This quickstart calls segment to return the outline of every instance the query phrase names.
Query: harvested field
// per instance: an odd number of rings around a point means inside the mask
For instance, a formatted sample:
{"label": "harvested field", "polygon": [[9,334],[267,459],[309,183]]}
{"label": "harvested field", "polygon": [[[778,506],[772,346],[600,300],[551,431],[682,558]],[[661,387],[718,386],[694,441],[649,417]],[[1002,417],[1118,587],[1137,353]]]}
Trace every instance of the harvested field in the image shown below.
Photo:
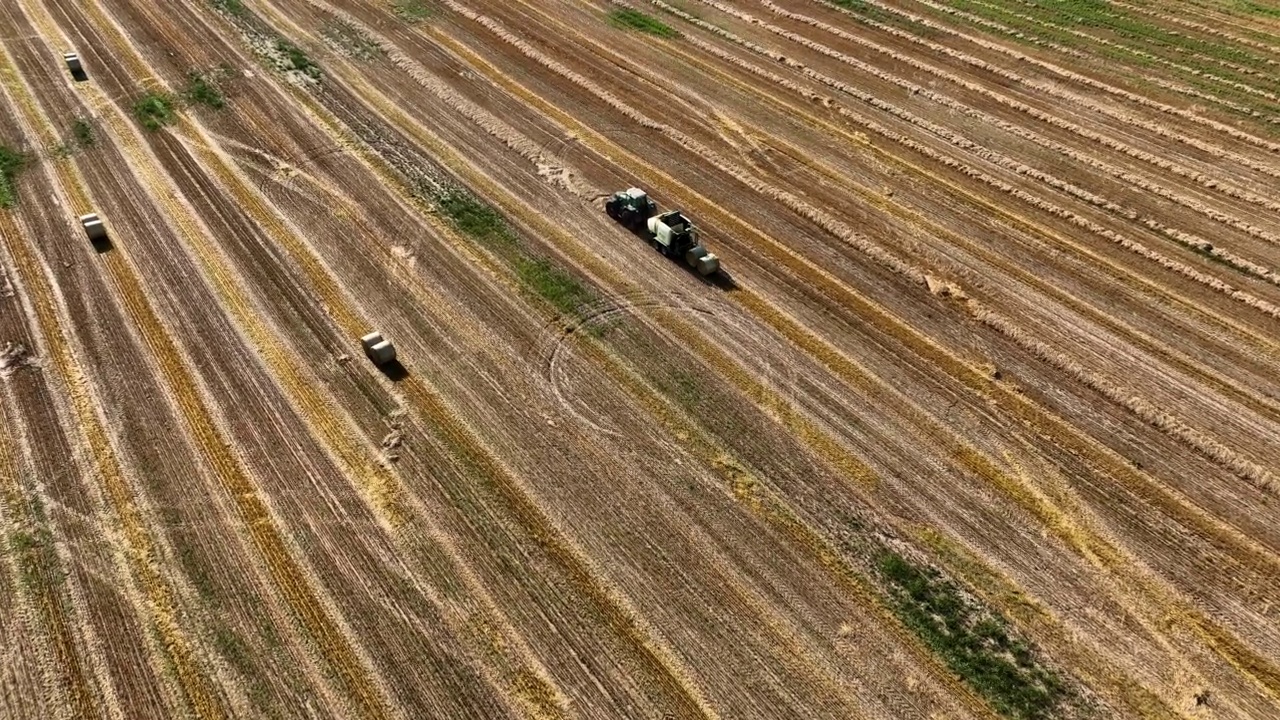
{"label": "harvested field", "polygon": [[[1280,64],[1280,16],[1264,2],[1106,0],[13,0],[0,5],[0,630],[0,717],[105,718],[1260,718],[1280,716]],[[692,219],[722,268],[706,277],[609,217],[607,200],[630,186]],[[376,329],[395,344],[395,363],[370,363],[360,339]],[[80,216],[100,216],[107,237],[90,241]]]}

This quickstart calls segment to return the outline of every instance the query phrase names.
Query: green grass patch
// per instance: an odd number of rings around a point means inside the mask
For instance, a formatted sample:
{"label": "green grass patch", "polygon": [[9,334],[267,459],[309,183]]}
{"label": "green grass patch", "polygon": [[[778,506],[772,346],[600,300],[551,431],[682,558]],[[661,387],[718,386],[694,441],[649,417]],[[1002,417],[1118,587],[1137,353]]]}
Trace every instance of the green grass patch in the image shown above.
{"label": "green grass patch", "polygon": [[618,8],[609,13],[610,22],[616,27],[634,30],[662,38],[674,38],[679,36],[678,32],[664,23],[642,12],[626,8]]}
{"label": "green grass patch", "polygon": [[470,237],[496,249],[513,247],[517,244],[515,236],[500,213],[490,206],[463,192],[450,192],[437,198],[436,203],[439,210],[450,222],[457,229]]}
{"label": "green grass patch", "polygon": [[141,98],[134,103],[133,110],[135,117],[143,127],[149,131],[155,131],[176,121],[176,106],[175,99],[170,95],[163,93],[151,92]]}
{"label": "green grass patch", "polygon": [[6,146],[0,145],[0,208],[11,208],[15,206],[17,201],[16,179],[21,172],[28,164],[28,157],[24,154],[14,150]]}
{"label": "green grass patch", "polygon": [[1017,720],[1048,720],[1058,713],[1068,696],[1068,687],[1054,672],[1041,666],[1028,643],[1014,636],[1003,618],[979,607],[964,597],[957,586],[933,569],[918,567],[897,553],[885,550],[877,559],[876,568],[888,586],[894,611],[903,623],[944,660],[948,667],[978,692],[1002,715]]}
{"label": "green grass patch", "polygon": [[393,11],[396,16],[405,21],[411,23],[421,22],[429,18],[434,14],[434,10],[423,0],[397,0],[393,5]]}
{"label": "green grass patch", "polygon": [[519,256],[514,260],[514,267],[517,275],[528,288],[551,303],[562,312],[571,313],[594,298],[592,293],[571,275],[556,266],[546,258]]}
{"label": "green grass patch", "polygon": [[225,99],[215,80],[211,77],[197,71],[190,71],[187,76],[187,85],[182,95],[188,103],[202,105],[215,109],[222,109],[225,105]]}
{"label": "green grass patch", "polygon": [[215,9],[229,14],[234,16],[243,17],[247,12],[242,0],[211,0],[211,4]]}
{"label": "green grass patch", "polygon": [[317,80],[321,79],[321,71],[319,66],[315,64],[303,50],[286,39],[278,38],[275,42],[275,48],[281,58],[281,69],[286,72],[295,71]]}

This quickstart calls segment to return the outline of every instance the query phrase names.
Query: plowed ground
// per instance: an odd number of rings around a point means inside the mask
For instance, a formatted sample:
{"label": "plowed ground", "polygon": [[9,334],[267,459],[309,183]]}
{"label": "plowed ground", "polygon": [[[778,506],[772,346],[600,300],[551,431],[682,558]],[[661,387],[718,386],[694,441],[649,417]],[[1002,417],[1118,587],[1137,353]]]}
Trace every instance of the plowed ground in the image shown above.
{"label": "plowed ground", "polygon": [[[0,717],[215,718],[1260,718],[1280,716],[1280,85],[1280,24],[1264,4],[1005,0],[191,0],[11,0],[0,7],[0,364]],[[704,279],[608,219],[603,199],[632,185],[693,218],[724,271]],[[374,329],[395,342],[400,364],[380,369],[365,360],[358,338]],[[88,243],[77,218],[96,211],[110,241]],[[79,52],[88,79],[72,79],[60,55]]]}

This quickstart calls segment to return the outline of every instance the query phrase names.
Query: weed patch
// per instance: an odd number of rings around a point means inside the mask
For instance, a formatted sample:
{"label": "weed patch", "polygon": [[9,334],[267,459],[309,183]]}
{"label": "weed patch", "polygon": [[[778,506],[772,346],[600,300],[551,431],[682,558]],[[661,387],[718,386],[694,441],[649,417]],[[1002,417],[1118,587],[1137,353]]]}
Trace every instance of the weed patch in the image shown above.
{"label": "weed patch", "polygon": [[424,0],[397,0],[393,6],[393,10],[396,16],[405,21],[411,23],[420,22],[427,19],[432,16],[433,12],[432,8],[428,6]]}
{"label": "weed patch", "polygon": [[506,258],[511,264],[518,278],[525,288],[548,301],[562,312],[571,313],[594,297],[592,292],[571,275],[546,258],[531,255],[522,249],[515,234],[498,211],[464,191],[453,190],[435,194],[435,204],[438,210],[456,229]]}
{"label": "weed patch", "polygon": [[72,132],[74,140],[79,147],[85,148],[94,146],[96,141],[93,127],[89,122],[82,118],[77,118],[72,125]]}
{"label": "weed patch", "polygon": [[514,264],[517,275],[528,288],[550,302],[562,312],[571,313],[592,299],[592,294],[573,277],[545,258],[520,256],[515,260]]}
{"label": "weed patch", "polygon": [[302,49],[285,39],[279,37],[275,42],[275,49],[280,55],[279,65],[284,72],[296,71],[318,81],[321,77],[321,70]]}
{"label": "weed patch", "polygon": [[225,105],[225,99],[215,80],[209,76],[196,71],[190,71],[187,76],[188,83],[183,95],[188,103],[203,105],[215,109],[222,109]]}
{"label": "weed patch", "polygon": [[6,146],[0,145],[0,208],[13,208],[17,201],[16,179],[29,162],[26,155],[18,152]]}
{"label": "weed patch", "polygon": [[247,12],[242,0],[211,0],[211,4],[215,9],[237,17],[243,17]]}
{"label": "weed patch", "polygon": [[1055,715],[1067,696],[1067,687],[1057,675],[1039,664],[1028,643],[1013,636],[1003,618],[980,608],[963,596],[957,586],[932,569],[918,567],[897,553],[885,550],[877,559],[876,568],[889,587],[893,609],[903,623],[942,658],[949,668],[983,696],[999,713],[1016,720],[1047,720]]}
{"label": "weed patch", "polygon": [[16,557],[20,572],[22,583],[27,587],[34,587],[43,582],[57,582],[62,578],[53,576],[57,569],[57,559],[53,549],[53,540],[49,531],[42,526],[32,532],[24,531],[15,531],[10,538],[10,549]]}
{"label": "weed patch", "polygon": [[516,246],[516,238],[501,215],[490,206],[465,193],[451,192],[437,198],[436,203],[438,208],[454,227],[463,233],[479,241],[496,249]]}
{"label": "weed patch", "polygon": [[620,8],[612,11],[609,15],[610,22],[616,27],[634,30],[662,38],[674,38],[679,36],[678,32],[664,23],[644,13],[627,8]]}
{"label": "weed patch", "polygon": [[173,123],[176,119],[176,111],[174,98],[169,94],[153,92],[144,96],[135,102],[133,109],[134,115],[144,128],[150,131],[155,131],[166,125]]}

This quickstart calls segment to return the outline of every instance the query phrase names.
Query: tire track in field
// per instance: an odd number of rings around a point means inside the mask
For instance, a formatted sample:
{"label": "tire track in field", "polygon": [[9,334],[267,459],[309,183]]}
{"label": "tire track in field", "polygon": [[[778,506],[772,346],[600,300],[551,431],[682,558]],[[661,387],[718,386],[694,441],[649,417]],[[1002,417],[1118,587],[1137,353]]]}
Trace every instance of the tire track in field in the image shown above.
{"label": "tire track in field", "polygon": [[[461,463],[475,463],[477,458],[495,460],[470,429],[458,424],[459,415],[448,408],[445,399],[414,374],[399,382],[400,390],[408,404],[421,416],[422,425],[437,434],[442,430],[448,433],[443,439],[453,456]],[[592,576],[593,571],[583,572],[571,564],[577,560],[574,549],[565,544],[551,545],[556,538],[547,533],[542,512],[531,501],[515,502],[509,491],[518,484],[504,467],[500,471],[508,474],[498,486],[504,491],[503,499],[518,512],[519,517],[544,549],[549,549],[556,560],[570,571],[570,579],[580,583],[589,583],[581,593],[600,602],[602,597],[609,601],[610,592],[595,588],[600,583]],[[433,291],[418,284],[417,278],[400,269],[388,273],[400,278],[405,292],[413,297],[424,307],[438,307],[442,304],[433,300],[436,296]],[[484,258],[467,248],[467,243],[444,226],[432,224],[432,229],[448,241],[452,247],[478,266],[484,267]],[[631,641],[643,649],[661,653],[663,648],[648,647],[627,628],[638,616],[632,611],[623,610],[609,615],[613,619],[624,618],[624,625],[613,625],[612,631],[632,636]],[[390,169],[376,166],[373,159],[362,157],[363,164],[383,181],[385,187],[395,189],[402,183],[390,174]],[[320,114],[326,112],[319,107],[311,107],[311,112],[333,133],[341,132]],[[329,188],[334,202],[345,205],[350,203],[350,199]],[[478,472],[487,473],[495,471],[486,464],[478,467]],[[400,197],[400,201],[412,207],[412,198]],[[712,712],[704,709],[699,716],[715,717]],[[697,697],[694,690],[690,695]]]}
{"label": "tire track in field", "polygon": [[[1235,657],[1244,657],[1248,659],[1250,651],[1242,646],[1220,630],[1211,625],[1206,625],[1207,621],[1197,618],[1197,628],[1202,629],[1204,633],[1215,639],[1216,644],[1226,648],[1225,653]],[[554,232],[549,227],[547,233]],[[1190,510],[1185,507],[1180,507],[1185,511]],[[582,141],[581,135],[578,140]],[[1039,514],[1043,515],[1043,510]]]}
{"label": "tire track in field", "polygon": [[[222,698],[209,683],[198,659],[195,644],[182,629],[180,618],[183,613],[174,590],[160,568],[160,554],[142,512],[132,499],[133,490],[98,413],[101,409],[92,397],[91,383],[75,360],[57,320],[52,292],[37,260],[24,242],[10,241],[9,251],[27,282],[55,367],[65,382],[72,404],[89,446],[104,493],[119,520],[129,551],[126,555],[150,607],[139,612],[151,616],[166,656],[178,678],[184,696],[199,718],[226,717]],[[48,148],[55,143],[31,95],[14,70],[12,60],[5,49],[0,55],[1,70],[10,82],[8,89],[25,119],[25,123]],[[53,185],[62,190],[65,208],[94,208],[77,181],[60,165],[54,167],[57,178]]]}
{"label": "tire track in field", "polygon": [[[434,412],[436,416],[430,419],[435,426],[442,427],[448,427],[456,429],[457,427],[453,420],[454,414],[447,410],[436,409]],[[424,401],[424,399],[430,391],[419,383],[415,395],[420,401]],[[330,288],[332,282],[326,277],[320,277],[315,280],[315,285],[322,288]],[[308,248],[302,247],[294,247],[293,251],[305,256],[312,251]],[[410,284],[409,287],[414,294],[420,294],[422,288],[417,288]],[[308,256],[303,263],[311,263],[313,271],[317,269],[313,261]],[[345,307],[336,302],[330,302],[329,305],[331,309],[335,307]],[[334,198],[342,203],[349,203],[349,199],[343,197],[341,198]],[[397,183],[393,180],[385,180],[389,183],[389,187],[394,187]],[[349,318],[345,320],[350,324],[360,322]],[[437,303],[426,302],[425,306],[430,307]],[[537,532],[536,528],[541,526],[535,525],[530,525]],[[365,327],[361,323],[358,327]],[[350,326],[347,331],[351,332]],[[322,268],[318,271],[323,272]],[[454,440],[458,439],[455,435]],[[563,557],[560,561],[564,562]]]}
{"label": "tire track in field", "polygon": [[[509,504],[515,505],[516,493],[529,490],[521,487],[521,483],[509,472],[503,479],[503,486],[512,484],[513,488],[503,487],[504,494]],[[466,251],[465,246],[459,249],[479,267],[487,268],[494,273],[503,274],[504,270],[498,266],[491,260],[475,255],[475,251]],[[633,609],[628,608],[625,598],[621,598],[625,610],[620,614],[615,614],[614,625],[636,624],[638,616]],[[534,516],[540,511],[531,503],[524,503],[525,507],[517,507],[517,512],[525,517]],[[552,550],[562,558],[560,562],[565,563],[563,556],[574,552],[572,548],[558,546]],[[409,394],[418,398],[418,403],[438,403],[443,402],[438,398],[434,400],[426,399],[415,393]],[[517,293],[518,289],[512,284],[514,277],[504,284],[508,292]],[[599,568],[593,565],[590,572],[596,575],[603,575]],[[754,608],[756,612],[762,615],[768,615],[758,604]],[[398,181],[394,179],[387,179],[388,187],[395,187]],[[491,467],[479,471],[488,474],[495,472]],[[618,597],[606,589],[605,594],[611,597]],[[413,285],[409,285],[410,292],[414,291]],[[460,452],[466,452],[466,448],[460,448]],[[579,582],[586,581],[584,576]],[[459,447],[454,442],[454,448]],[[587,564],[591,564],[588,559]]]}
{"label": "tire track in field", "polygon": [[406,381],[407,383],[407,380]]}
{"label": "tire track in field", "polygon": [[[627,601],[601,586],[587,559],[561,532],[525,493],[526,489],[469,428],[459,425],[457,417],[435,390],[415,375],[411,375],[401,382],[403,391],[413,406],[421,410],[428,424],[441,432],[454,451],[492,477],[518,515],[569,572],[571,578],[585,594],[607,610],[614,629],[631,638],[638,648],[650,654],[672,679],[675,694],[686,699],[686,712],[693,712],[700,716],[716,717],[699,693],[689,682],[687,673],[673,664],[675,655],[667,649],[654,644],[652,631],[639,625],[639,616],[631,607],[618,605]],[[322,266],[310,248],[294,243],[291,252],[322,297],[334,299],[325,304],[339,327],[349,336],[360,336],[368,325],[357,319],[345,294],[328,269]],[[261,9],[272,15],[275,26],[297,27],[268,5]]]}
{"label": "tire track in field", "polygon": [[[234,502],[254,545],[267,564],[268,571],[288,604],[311,634],[318,648],[348,687],[365,717],[389,717],[385,701],[340,627],[331,619],[304,572],[295,562],[254,482],[232,453],[212,415],[212,405],[192,380],[172,338],[151,307],[134,268],[123,259],[122,251],[118,247],[106,256],[111,281],[146,340],[185,421],[187,432],[209,463],[214,475]],[[155,169],[154,161],[114,103],[94,85],[86,84],[84,91],[92,96],[91,105],[102,111],[101,118],[109,126],[122,154],[134,160],[130,168],[148,190],[150,198],[164,208],[166,217],[188,247],[197,249],[204,256],[210,255],[208,235],[188,217],[189,213]],[[132,52],[117,55],[145,85],[163,87]],[[95,16],[100,31],[115,30],[116,47],[122,46],[118,28],[93,4],[84,7]],[[52,18],[44,12],[32,17],[46,37],[58,37]],[[250,333],[259,349],[269,353],[276,347],[271,334],[258,327],[257,335]],[[242,319],[256,316],[242,297],[238,303],[226,302]],[[218,275],[215,288],[240,288],[239,282]],[[94,207],[83,198],[76,207]]]}

